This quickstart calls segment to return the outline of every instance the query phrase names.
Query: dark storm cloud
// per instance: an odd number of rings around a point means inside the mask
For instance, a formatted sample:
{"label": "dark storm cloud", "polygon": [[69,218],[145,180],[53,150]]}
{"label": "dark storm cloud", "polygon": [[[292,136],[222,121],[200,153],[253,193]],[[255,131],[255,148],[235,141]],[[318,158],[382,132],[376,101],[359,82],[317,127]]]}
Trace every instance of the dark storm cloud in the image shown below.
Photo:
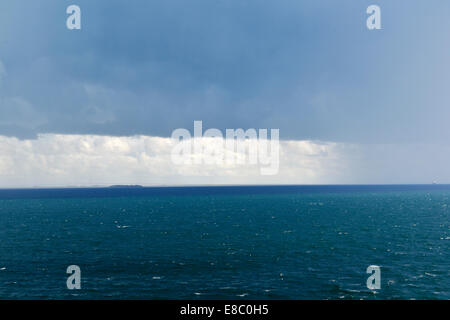
{"label": "dark storm cloud", "polygon": [[[448,124],[450,95],[445,87],[450,79],[448,58],[450,50],[446,37],[450,28],[445,9],[450,9],[448,2],[436,0],[421,4],[408,1],[240,1],[211,0],[173,1],[78,1],[44,0],[40,1],[8,0],[0,3],[0,134],[27,137],[40,133],[68,133],[122,135],[142,134],[168,136],[177,127],[192,128],[194,120],[203,120],[204,126],[220,128],[280,128],[281,138],[308,139],[361,142],[388,142],[433,141],[446,138],[450,131]],[[382,7],[382,30],[370,31],[365,27],[366,7],[375,2]],[[66,7],[71,4],[80,5],[82,12],[82,30],[66,30]]]}

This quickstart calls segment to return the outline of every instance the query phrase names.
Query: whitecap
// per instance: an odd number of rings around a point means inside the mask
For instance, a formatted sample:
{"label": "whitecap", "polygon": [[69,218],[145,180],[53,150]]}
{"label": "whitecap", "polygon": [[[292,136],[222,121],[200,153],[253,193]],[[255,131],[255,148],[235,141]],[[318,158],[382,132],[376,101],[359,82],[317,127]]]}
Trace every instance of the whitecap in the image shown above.
{"label": "whitecap", "polygon": [[360,293],[361,291],[360,290],[350,289],[346,289],[347,292],[352,293]]}

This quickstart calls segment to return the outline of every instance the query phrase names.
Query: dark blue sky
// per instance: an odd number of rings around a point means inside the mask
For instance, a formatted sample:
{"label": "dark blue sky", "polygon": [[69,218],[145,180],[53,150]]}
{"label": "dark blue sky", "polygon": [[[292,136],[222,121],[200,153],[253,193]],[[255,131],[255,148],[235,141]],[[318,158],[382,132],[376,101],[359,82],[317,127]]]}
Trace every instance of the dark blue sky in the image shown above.
{"label": "dark blue sky", "polygon": [[[281,139],[308,139],[343,142],[376,143],[445,142],[450,133],[450,92],[447,87],[450,82],[450,38],[450,2],[442,0],[420,1],[361,1],[347,0],[289,1],[180,0],[124,1],[3,0],[0,4],[0,135],[32,137],[39,133],[61,133],[127,135],[138,134],[168,136],[178,127],[192,129],[194,120],[202,120],[205,128],[279,128]],[[66,7],[71,4],[80,5],[82,12],[82,30],[72,32],[66,28]],[[382,9],[382,30],[369,31],[366,27],[366,7],[377,3]]]}

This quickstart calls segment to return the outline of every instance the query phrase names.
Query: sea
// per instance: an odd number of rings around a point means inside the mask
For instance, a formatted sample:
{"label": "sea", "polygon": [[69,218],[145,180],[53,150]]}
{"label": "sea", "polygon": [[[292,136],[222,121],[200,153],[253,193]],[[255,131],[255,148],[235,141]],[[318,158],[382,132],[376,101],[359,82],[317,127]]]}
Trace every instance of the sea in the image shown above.
{"label": "sea", "polygon": [[[262,186],[136,187],[36,189],[0,189],[0,299],[291,299],[377,299],[450,299],[450,185],[331,185],[327,186]],[[73,275],[68,266],[79,266],[80,289],[68,289],[68,278]],[[367,271],[369,266],[378,266],[379,288],[369,288],[367,282],[372,273]]]}

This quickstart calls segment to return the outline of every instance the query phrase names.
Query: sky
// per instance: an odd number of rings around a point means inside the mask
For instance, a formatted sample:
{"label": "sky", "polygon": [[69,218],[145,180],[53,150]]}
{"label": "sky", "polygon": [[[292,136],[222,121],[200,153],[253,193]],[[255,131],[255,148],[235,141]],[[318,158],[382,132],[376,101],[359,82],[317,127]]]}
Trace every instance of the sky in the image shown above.
{"label": "sky", "polygon": [[[450,82],[449,2],[444,0],[417,1],[355,0],[280,1],[244,0],[111,0],[107,1],[77,0],[2,0],[0,6],[0,187],[66,186],[125,184],[162,185],[195,184],[286,184],[413,183],[450,182],[449,158]],[[280,130],[280,170],[276,176],[261,176],[254,166],[213,167],[177,166],[170,161],[171,133],[178,128],[193,130],[194,120],[201,120],[205,128],[231,129],[242,128],[276,128]],[[381,30],[367,30],[367,7],[373,3],[381,7]],[[74,3],[81,8],[81,30],[68,30],[66,8]]]}

